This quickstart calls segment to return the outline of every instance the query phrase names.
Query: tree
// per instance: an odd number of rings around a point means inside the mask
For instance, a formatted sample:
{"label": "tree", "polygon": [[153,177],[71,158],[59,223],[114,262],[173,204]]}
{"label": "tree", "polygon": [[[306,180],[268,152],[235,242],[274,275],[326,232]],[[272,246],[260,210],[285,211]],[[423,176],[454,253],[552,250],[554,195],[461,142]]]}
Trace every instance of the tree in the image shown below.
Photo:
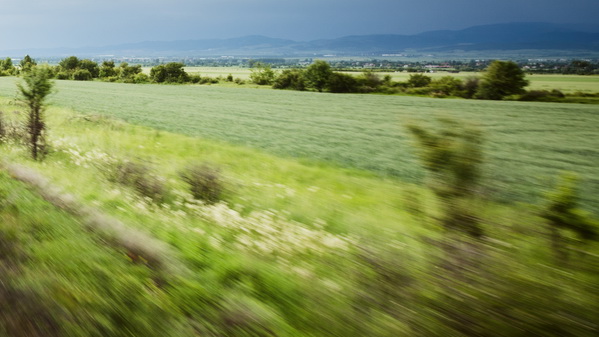
{"label": "tree", "polygon": [[37,65],[36,61],[33,59],[28,55],[26,55],[20,62],[21,71],[26,72],[30,70],[35,66]]}
{"label": "tree", "polygon": [[317,60],[306,69],[305,76],[308,86],[315,89],[319,92],[322,92],[324,88],[326,88],[329,82],[332,72],[330,65],[325,61],[321,60]]}
{"label": "tree", "polygon": [[359,85],[358,81],[355,77],[348,74],[341,73],[337,72],[333,72],[329,77],[328,86],[330,92],[335,93],[353,93],[359,91]]}
{"label": "tree", "polygon": [[409,87],[415,88],[424,87],[428,86],[431,83],[432,79],[430,76],[427,76],[423,74],[411,74],[407,82]]}
{"label": "tree", "polygon": [[86,69],[77,69],[73,74],[72,76],[73,80],[82,81],[88,81],[92,79],[93,77],[91,73]]}
{"label": "tree", "polygon": [[306,89],[306,85],[303,70],[299,69],[286,69],[274,80],[273,88],[278,89],[290,89],[302,91]]}
{"label": "tree", "polygon": [[82,70],[87,70],[90,74],[92,78],[98,78],[99,76],[99,68],[97,63],[93,61],[88,59],[84,59],[79,62],[79,68]]}
{"label": "tree", "polygon": [[45,101],[47,97],[51,92],[54,84],[50,79],[52,78],[52,70],[46,66],[41,67],[34,67],[24,75],[23,79],[24,83],[18,83],[17,86],[22,97],[21,100],[28,106],[29,110],[26,126],[29,136],[29,143],[33,160],[41,159],[45,149],[45,134],[46,128],[43,113],[45,106]]}
{"label": "tree", "polygon": [[153,82],[160,83],[184,83],[189,81],[189,75],[185,72],[184,68],[184,64],[179,62],[170,62],[172,63],[163,64],[153,67],[150,72],[150,77]]}
{"label": "tree", "polygon": [[256,84],[261,85],[272,85],[275,79],[275,74],[269,65],[264,64],[260,62],[254,62],[253,65],[250,76],[251,81]]}
{"label": "tree", "polygon": [[64,59],[62,59],[59,63],[59,65],[63,70],[68,71],[73,71],[78,68],[80,63],[79,59],[75,56],[71,56]]}
{"label": "tree", "polygon": [[0,60],[0,76],[7,75],[12,75],[14,74],[16,70],[10,57],[8,57],[4,60]]}
{"label": "tree", "polygon": [[103,62],[99,70],[99,77],[102,78],[112,77],[117,75],[117,72],[115,68],[115,62],[111,60],[112,61],[103,61]]}
{"label": "tree", "polygon": [[525,74],[515,62],[509,61],[493,61],[487,68],[478,89],[476,96],[478,98],[485,99],[498,100],[502,99],[506,96],[516,94],[520,94],[524,92],[524,88],[530,83],[525,78]]}

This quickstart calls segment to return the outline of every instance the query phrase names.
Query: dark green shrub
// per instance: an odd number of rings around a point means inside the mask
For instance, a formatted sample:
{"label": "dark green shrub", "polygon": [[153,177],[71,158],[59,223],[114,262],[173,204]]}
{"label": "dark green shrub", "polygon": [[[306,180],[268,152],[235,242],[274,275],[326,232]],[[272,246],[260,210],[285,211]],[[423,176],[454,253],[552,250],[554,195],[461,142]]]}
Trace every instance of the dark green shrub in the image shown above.
{"label": "dark green shrub", "polygon": [[333,72],[329,77],[327,84],[329,91],[333,93],[354,93],[359,91],[359,84],[357,79],[351,75],[337,72]]}
{"label": "dark green shrub", "polygon": [[429,85],[431,83],[432,79],[431,77],[423,74],[411,74],[407,82],[409,87],[416,88],[425,87]]}
{"label": "dark green shrub", "polygon": [[566,96],[560,91],[555,89],[551,91],[543,90],[531,90],[519,96],[518,100],[523,101],[537,101],[548,102],[555,101],[559,101]]}
{"label": "dark green shrub", "polygon": [[92,74],[86,69],[77,69],[73,74],[73,78],[74,80],[83,81],[87,81],[92,79]]}
{"label": "dark green shrub", "polygon": [[278,89],[289,89],[302,91],[306,90],[306,82],[301,69],[286,69],[282,71],[282,72],[274,81],[273,88]]}
{"label": "dark green shrub", "polygon": [[223,190],[220,174],[218,170],[206,164],[194,164],[186,168],[180,175],[184,182],[185,182],[189,185],[189,189],[192,195],[195,199],[202,200],[208,203],[214,203],[220,200]]}

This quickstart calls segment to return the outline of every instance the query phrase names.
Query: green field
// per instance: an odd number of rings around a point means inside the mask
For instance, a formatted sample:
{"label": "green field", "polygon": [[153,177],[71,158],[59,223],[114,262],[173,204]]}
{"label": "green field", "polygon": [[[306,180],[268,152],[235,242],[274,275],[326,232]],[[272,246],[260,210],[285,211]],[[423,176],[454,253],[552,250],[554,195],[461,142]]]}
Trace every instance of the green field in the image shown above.
{"label": "green field", "polygon": [[[552,252],[546,222],[538,215],[543,204],[533,196],[552,187],[555,175],[563,168],[583,175],[586,206],[592,210],[597,201],[597,107],[584,105],[452,100],[376,95],[342,95],[190,85],[131,85],[114,83],[57,81],[57,90],[46,113],[51,148],[44,161],[31,161],[27,148],[14,137],[0,141],[0,303],[0,336],[37,337],[117,337],[278,336],[298,337],[337,336],[512,336],[522,334],[553,336],[593,336],[598,331],[593,319],[599,311],[597,242],[582,242],[564,230],[564,240],[571,258],[560,262]],[[486,235],[475,239],[444,228],[441,222],[442,204],[421,182],[425,171],[417,164],[403,124],[410,119],[432,121],[436,115],[453,116],[479,125],[485,132],[488,161],[483,196],[469,200],[467,205]],[[221,202],[210,204],[193,199],[179,173],[190,163],[207,162],[218,170],[224,189]],[[24,123],[26,107],[14,101],[15,79],[0,78],[0,110],[9,123]],[[129,160],[147,168],[141,181],[115,181],[114,176],[126,172],[119,164]],[[490,199],[500,194],[507,200],[524,199],[537,204],[497,203]],[[147,194],[147,187],[160,194]]]}
{"label": "green field", "polygon": [[[262,149],[274,154],[314,161],[333,163],[342,167],[364,169],[380,175],[397,177],[410,182],[419,182],[423,175],[417,164],[403,124],[411,120],[431,120],[436,116],[452,116],[480,125],[486,134],[487,164],[486,170],[489,192],[497,198],[507,200],[536,200],[540,192],[562,170],[575,171],[584,178],[584,201],[587,207],[598,212],[599,178],[597,171],[599,164],[599,108],[593,105],[455,100],[379,95],[342,95],[210,86],[139,85],[93,82],[57,81],[57,94],[50,100],[54,104],[88,114],[100,114],[119,118],[132,123],[193,136],[197,136]],[[15,78],[0,78],[0,95],[13,98],[15,91]]]}

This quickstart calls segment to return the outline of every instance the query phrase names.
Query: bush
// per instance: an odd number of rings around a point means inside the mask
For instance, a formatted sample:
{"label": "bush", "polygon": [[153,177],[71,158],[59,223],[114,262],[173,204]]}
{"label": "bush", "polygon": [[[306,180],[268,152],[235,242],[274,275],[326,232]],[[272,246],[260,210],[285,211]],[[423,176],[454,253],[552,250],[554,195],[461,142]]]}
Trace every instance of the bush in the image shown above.
{"label": "bush", "polygon": [[302,91],[306,90],[306,83],[305,79],[303,75],[303,71],[299,69],[285,69],[275,80],[272,88],[279,89],[290,89]]}
{"label": "bush", "polygon": [[333,72],[329,77],[328,83],[328,88],[330,92],[335,93],[354,93],[359,91],[359,85],[358,80],[354,77],[348,74]]}
{"label": "bush", "polygon": [[136,83],[148,83],[150,80],[149,76],[143,73],[138,73],[140,74],[136,74],[133,78],[133,82]]}
{"label": "bush", "polygon": [[83,81],[87,81],[92,79],[92,74],[86,69],[77,69],[73,74],[73,78],[74,80]]}
{"label": "bush", "polygon": [[531,90],[521,95],[518,99],[520,101],[538,101],[545,102],[558,101],[566,96],[560,91],[555,89],[551,91],[543,90]]}
{"label": "bush", "polygon": [[146,165],[142,163],[129,161],[123,161],[116,164],[112,175],[109,179],[120,184],[132,187],[140,195],[150,198],[157,202],[163,202],[167,193],[164,181],[152,173],[150,168]]}
{"label": "bush", "polygon": [[208,203],[214,203],[220,200],[223,190],[223,186],[221,181],[220,174],[218,170],[206,164],[196,164],[188,167],[180,174],[181,178],[189,185],[190,192],[195,199],[202,200]]}
{"label": "bush", "polygon": [[411,74],[407,82],[409,87],[416,88],[425,87],[429,85],[433,79],[429,76],[427,76],[423,74]]}
{"label": "bush", "polygon": [[68,72],[64,71],[60,71],[62,72],[58,72],[55,76],[56,79],[61,80],[67,80],[71,79],[71,75]]}

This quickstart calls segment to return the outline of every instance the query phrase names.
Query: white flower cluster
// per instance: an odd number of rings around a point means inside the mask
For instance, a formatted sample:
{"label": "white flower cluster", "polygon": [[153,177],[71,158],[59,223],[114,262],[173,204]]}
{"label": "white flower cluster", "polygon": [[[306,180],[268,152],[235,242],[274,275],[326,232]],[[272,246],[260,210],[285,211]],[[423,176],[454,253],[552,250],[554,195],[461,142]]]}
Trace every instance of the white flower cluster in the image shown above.
{"label": "white flower cluster", "polygon": [[117,160],[108,154],[97,149],[93,149],[87,152],[82,150],[76,145],[71,142],[66,138],[59,138],[53,141],[53,145],[56,150],[67,154],[75,165],[84,167],[85,168],[89,168],[90,165],[105,164],[109,164],[113,163]]}

